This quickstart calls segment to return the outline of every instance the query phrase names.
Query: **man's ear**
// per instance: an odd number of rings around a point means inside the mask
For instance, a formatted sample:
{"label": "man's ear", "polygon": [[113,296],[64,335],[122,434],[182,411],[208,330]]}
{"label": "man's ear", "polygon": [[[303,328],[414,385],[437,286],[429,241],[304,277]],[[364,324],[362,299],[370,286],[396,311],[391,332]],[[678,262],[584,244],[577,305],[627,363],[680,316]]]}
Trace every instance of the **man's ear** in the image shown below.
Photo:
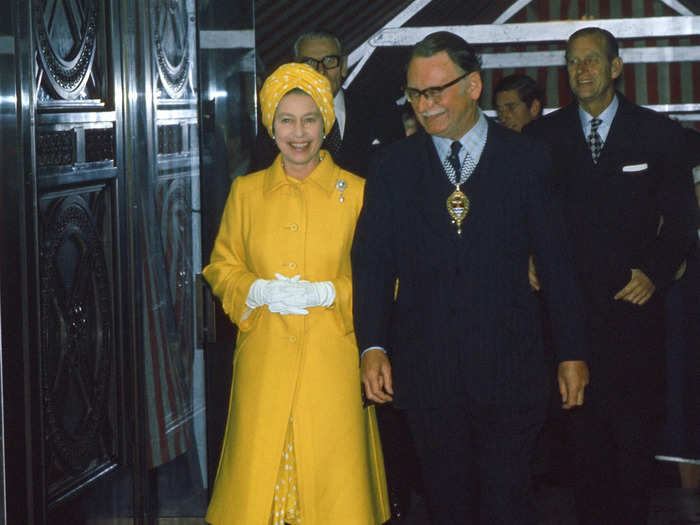
{"label": "man's ear", "polygon": [[611,75],[613,79],[617,79],[622,73],[623,69],[623,60],[619,57],[615,57],[611,63]]}
{"label": "man's ear", "polygon": [[480,73],[478,71],[474,71],[466,77],[467,83],[467,92],[470,98],[474,100],[478,100],[480,98],[483,87],[483,85]]}
{"label": "man's ear", "polygon": [[341,77],[344,79],[347,75],[348,72],[347,67],[347,56],[343,56],[341,60]]}
{"label": "man's ear", "polygon": [[542,108],[541,100],[537,99],[533,99],[532,103],[531,103],[529,108],[529,112],[532,118],[534,119],[538,117]]}

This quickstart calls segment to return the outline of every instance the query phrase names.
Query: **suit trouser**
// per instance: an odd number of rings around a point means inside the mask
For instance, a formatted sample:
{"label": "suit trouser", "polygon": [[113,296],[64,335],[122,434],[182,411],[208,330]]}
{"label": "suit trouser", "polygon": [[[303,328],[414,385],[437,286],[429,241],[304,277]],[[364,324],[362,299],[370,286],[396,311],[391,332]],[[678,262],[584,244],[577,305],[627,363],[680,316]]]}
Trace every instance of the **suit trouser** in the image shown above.
{"label": "suit trouser", "polygon": [[390,500],[393,514],[405,515],[410,504],[410,493],[412,489],[418,492],[422,492],[422,487],[416,455],[415,448],[404,412],[391,405],[376,405],[376,413],[383,446],[385,467]]}
{"label": "suit trouser", "polygon": [[534,406],[523,408],[489,406],[476,408],[472,406],[453,406],[434,409],[407,409],[406,413],[414,439],[422,471],[427,509],[433,525],[462,524],[497,525],[530,525],[536,522],[531,482],[531,462],[535,439],[542,426],[546,412],[546,400]]}
{"label": "suit trouser", "polygon": [[575,480],[576,508],[580,525],[618,525],[624,523],[643,525],[647,524],[651,485],[654,471],[653,456],[662,424],[660,411],[650,413],[628,406],[614,406],[593,401],[571,412],[571,438],[573,446],[575,471],[572,476]]}

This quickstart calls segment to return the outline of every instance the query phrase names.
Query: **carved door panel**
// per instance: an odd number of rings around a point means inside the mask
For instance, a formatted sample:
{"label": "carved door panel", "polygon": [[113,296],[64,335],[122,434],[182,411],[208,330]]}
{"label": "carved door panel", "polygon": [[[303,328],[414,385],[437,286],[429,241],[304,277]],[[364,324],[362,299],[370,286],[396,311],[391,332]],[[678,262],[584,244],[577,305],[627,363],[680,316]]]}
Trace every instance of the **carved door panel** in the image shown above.
{"label": "carved door panel", "polygon": [[28,20],[34,47],[32,66],[33,163],[32,180],[36,193],[36,213],[39,325],[38,351],[30,362],[35,374],[30,379],[37,387],[38,430],[41,437],[36,466],[41,486],[33,487],[42,504],[36,507],[38,523],[69,519],[77,523],[96,517],[131,513],[132,479],[127,442],[131,420],[127,419],[127,405],[131,398],[125,356],[130,347],[124,316],[125,270],[123,203],[124,174],[122,156],[119,63],[119,49],[110,44],[115,35],[113,5],[96,0],[31,0]]}
{"label": "carved door panel", "polygon": [[[17,155],[0,182],[0,216],[12,219],[13,235],[0,235],[3,254],[14,254],[1,265],[3,394],[5,442],[13,459],[6,464],[6,477],[17,480],[8,489],[7,515],[9,523],[70,524],[136,523],[162,515],[183,515],[184,494],[193,495],[186,515],[203,516],[206,499],[206,466],[202,353],[195,338],[195,274],[200,272],[199,169],[195,0],[13,0],[8,24],[0,25],[0,56],[6,51],[11,60],[2,60],[3,75],[16,75],[16,93],[1,94],[2,111],[0,153]],[[12,145],[8,132],[20,131]],[[3,91],[13,84],[2,82]]]}
{"label": "carved door panel", "polygon": [[[88,523],[115,517],[203,515],[206,501],[205,479],[203,358],[195,339],[194,275],[200,271],[199,170],[196,51],[195,0],[116,1],[119,11],[110,12],[97,0],[35,0],[34,21],[54,25],[38,35],[37,113],[51,115],[47,126],[39,125],[37,160],[48,152],[47,164],[52,183],[38,186],[42,216],[40,236],[43,257],[53,257],[42,262],[42,356],[42,368],[56,371],[42,379],[42,389],[55,388],[54,405],[44,407],[43,423],[51,432],[46,456],[56,460],[47,472],[49,523],[70,519]],[[99,62],[99,44],[114,51],[113,61]],[[94,390],[87,389],[77,370],[93,373]],[[128,312],[128,321],[116,331],[106,320],[118,321],[120,312]],[[91,418],[94,408],[88,401],[104,403],[105,409]],[[41,52],[47,41],[54,54]]]}
{"label": "carved door panel", "polygon": [[[213,232],[236,163],[243,167],[247,149],[232,147],[252,140],[246,114],[255,114],[250,47],[240,51],[237,34],[252,41],[252,1],[202,0],[209,24],[223,35],[224,48],[207,51],[207,85],[222,121],[215,121],[213,112],[204,112],[214,127],[202,134],[207,147],[207,199],[200,198],[200,138],[196,0],[11,0],[9,14],[0,20],[0,283],[1,426],[0,466],[4,469],[5,513],[7,523],[100,525],[155,522],[166,517],[203,517],[206,507],[212,459],[207,462],[205,374],[197,290],[202,263],[201,207],[216,210],[205,219]],[[231,339],[220,342],[230,357]],[[225,419],[225,409],[217,410],[218,421]]]}
{"label": "carved door panel", "polygon": [[144,9],[144,27],[151,40],[144,38],[143,59],[151,73],[143,84],[153,102],[147,110],[153,115],[146,126],[150,146],[148,163],[151,169],[143,171],[139,182],[141,237],[143,256],[142,304],[143,346],[146,350],[142,366],[144,383],[146,431],[146,466],[150,482],[149,507],[152,514],[159,517],[202,516],[206,507],[206,449],[203,352],[196,333],[195,276],[201,273],[199,139],[196,34],[196,5],[194,0],[151,0],[139,3]]}

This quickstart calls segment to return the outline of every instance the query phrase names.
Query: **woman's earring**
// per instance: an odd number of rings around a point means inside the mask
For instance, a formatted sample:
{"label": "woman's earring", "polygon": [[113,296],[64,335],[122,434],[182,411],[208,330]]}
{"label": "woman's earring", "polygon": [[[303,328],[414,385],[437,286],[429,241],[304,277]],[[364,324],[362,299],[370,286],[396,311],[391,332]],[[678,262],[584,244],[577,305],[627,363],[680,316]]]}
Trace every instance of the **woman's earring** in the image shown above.
{"label": "woman's earring", "polygon": [[272,138],[274,142],[276,139],[276,138],[275,134],[272,134]]}

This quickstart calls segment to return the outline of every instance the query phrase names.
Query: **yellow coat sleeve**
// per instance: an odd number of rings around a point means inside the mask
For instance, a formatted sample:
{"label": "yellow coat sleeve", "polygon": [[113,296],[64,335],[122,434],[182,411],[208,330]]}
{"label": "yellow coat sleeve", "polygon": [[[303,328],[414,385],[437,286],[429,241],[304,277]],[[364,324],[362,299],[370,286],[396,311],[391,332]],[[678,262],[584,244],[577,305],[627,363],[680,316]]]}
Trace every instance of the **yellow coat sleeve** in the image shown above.
{"label": "yellow coat sleeve", "polygon": [[245,303],[251,286],[258,276],[251,272],[246,263],[246,259],[241,220],[243,209],[239,179],[235,179],[233,183],[224,210],[220,226],[211,255],[210,264],[205,267],[203,271],[204,276],[211,286],[215,295],[220,298],[224,311],[229,317],[233,323],[237,324],[240,330],[245,331],[252,327],[257,316],[255,311],[244,320],[241,320],[248,310]]}
{"label": "yellow coat sleeve", "polygon": [[336,295],[333,307],[337,309],[343,323],[343,327],[346,333],[348,333],[354,330],[352,315],[352,291],[351,278],[349,277],[340,277],[331,281],[335,289]]}

